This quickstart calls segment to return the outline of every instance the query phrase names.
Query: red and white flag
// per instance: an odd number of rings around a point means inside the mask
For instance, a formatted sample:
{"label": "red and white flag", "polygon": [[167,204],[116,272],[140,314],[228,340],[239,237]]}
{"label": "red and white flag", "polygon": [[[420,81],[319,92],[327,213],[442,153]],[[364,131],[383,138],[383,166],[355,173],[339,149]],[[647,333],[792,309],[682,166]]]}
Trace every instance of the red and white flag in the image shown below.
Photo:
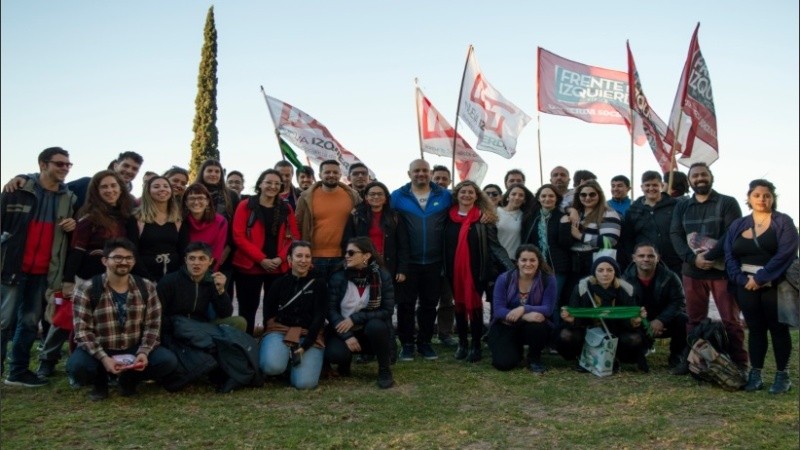
{"label": "red and white flag", "polygon": [[477,150],[494,152],[506,158],[511,158],[516,152],[517,139],[522,130],[531,119],[522,110],[506,99],[486,80],[479,67],[474,55],[474,49],[470,45],[461,86],[460,103],[458,107],[458,117],[464,121],[478,137]]}
{"label": "red and white flag", "polygon": [[666,137],[666,142],[672,145],[677,144],[677,148],[682,150],[682,157],[677,161],[687,167],[696,162],[704,162],[710,165],[718,159],[719,155],[716,117],[709,72],[704,58],[700,50],[698,39],[699,22],[691,39],[687,58],[681,76],[673,105]]}
{"label": "red and white flag", "polygon": [[455,166],[461,181],[470,179],[480,186],[489,168],[486,163],[452,127],[424,95],[418,86],[416,92],[416,99],[417,115],[419,123],[420,142],[422,151],[436,155],[453,158],[454,135],[456,148]]}
{"label": "red and white flag", "polygon": [[591,123],[624,125],[633,130],[635,144],[644,145],[646,138],[641,128],[630,125],[629,88],[628,73],[580,63],[564,58],[538,47],[537,90],[538,110],[544,113],[572,117]]}
{"label": "red and white flag", "polygon": [[[347,174],[350,165],[356,162],[363,162],[354,154],[344,148],[333,136],[327,128],[315,119],[296,107],[275,98],[268,96],[262,91],[277,132],[284,139],[300,148],[305,152],[310,163],[317,166],[323,161],[332,159],[338,161],[341,165],[343,174]],[[371,177],[375,178],[374,173],[370,170]]]}
{"label": "red and white flag", "polygon": [[634,122],[634,130],[641,126],[644,133],[656,159],[662,171],[666,173],[671,171],[670,156],[670,148],[665,141],[665,136],[667,127],[663,120],[653,111],[642,89],[641,81],[634,60],[629,43],[626,43],[628,59],[629,90],[629,106],[634,113],[636,118]]}

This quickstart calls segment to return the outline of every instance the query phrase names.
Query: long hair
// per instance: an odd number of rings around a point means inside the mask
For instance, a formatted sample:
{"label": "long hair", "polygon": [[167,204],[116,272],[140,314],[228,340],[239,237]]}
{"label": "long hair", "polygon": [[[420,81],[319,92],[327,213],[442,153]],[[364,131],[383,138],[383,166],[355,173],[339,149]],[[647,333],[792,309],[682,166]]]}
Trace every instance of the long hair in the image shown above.
{"label": "long hair", "polygon": [[530,252],[534,253],[537,257],[539,266],[538,265],[538,271],[546,275],[553,274],[554,272],[552,268],[550,267],[540,249],[536,246],[532,244],[522,244],[516,250],[514,259],[515,263],[520,259],[522,252]]}
{"label": "long hair", "polygon": [[556,195],[555,209],[558,209],[563,200],[563,196],[556,188],[553,184],[548,183],[543,185],[536,191],[535,196],[538,205],[537,209],[541,208],[541,204],[539,198],[541,194],[544,189],[549,189]]}
{"label": "long hair", "polygon": [[775,185],[771,182],[765,179],[756,179],[749,182],[749,187],[747,193],[746,203],[749,209],[752,209],[752,205],[750,205],[749,201],[749,197],[754,190],[758,187],[764,187],[768,189],[773,199],[771,211],[777,211],[777,198],[776,189]]}
{"label": "long hair", "polygon": [[200,219],[201,222],[213,222],[216,217],[216,212],[211,195],[207,188],[202,183],[193,183],[187,187],[181,200],[182,208],[182,214],[185,219],[191,214],[188,207],[188,197],[191,195],[202,195],[206,197],[207,201],[206,207]]}
{"label": "long hair", "polygon": [[603,221],[606,211],[610,209],[607,205],[603,190],[599,183],[595,180],[589,180],[575,189],[573,201],[573,206],[579,213],[584,214],[585,208],[580,199],[580,193],[587,188],[592,188],[598,193],[598,201],[596,206],[589,214],[585,215],[582,222],[585,224],[588,223],[595,223],[599,227]]}
{"label": "long hair", "polygon": [[275,198],[274,203],[274,213],[271,232],[273,236],[277,236],[281,225],[282,225],[291,212],[291,206],[286,202],[281,199],[280,194],[283,190],[283,183],[281,175],[276,169],[266,169],[261,173],[257,179],[255,189],[256,196],[250,197],[250,203],[248,205],[253,209],[257,210],[261,193],[260,185],[267,175],[271,174],[277,176],[281,184],[278,193]]}
{"label": "long hair", "polygon": [[[117,224],[126,220],[130,215],[133,208],[133,202],[127,188],[126,184],[117,173],[111,170],[103,170],[95,174],[90,181],[87,191],[86,203],[81,207],[78,213],[78,217],[87,220],[93,225],[93,229],[113,230]],[[101,198],[99,191],[99,187],[103,180],[108,177],[112,177],[119,186],[120,195],[116,205],[111,205]]]}
{"label": "long hair", "polygon": [[[224,169],[219,160],[213,159],[206,159],[201,165],[199,169],[194,183],[199,183],[203,185],[207,188],[213,199],[215,192],[222,197],[225,207],[226,215],[231,218],[233,217],[235,207],[232,196],[225,183],[225,174]],[[218,167],[220,170],[220,178],[216,184],[209,184],[204,179],[204,172],[207,167]],[[216,204],[212,206],[216,208]]]}
{"label": "long hair", "polygon": [[370,259],[368,260],[367,265],[371,264],[372,262],[376,262],[379,266],[384,267],[384,262],[380,255],[376,249],[372,241],[369,237],[365,236],[360,236],[358,237],[354,237],[348,240],[347,244],[357,247],[359,251],[366,253],[370,253],[371,255]]}
{"label": "long hair", "polygon": [[367,193],[374,187],[378,187],[384,194],[386,200],[381,210],[382,221],[387,220],[394,220],[396,216],[395,210],[390,205],[390,193],[387,186],[383,183],[378,181],[372,181],[365,186],[364,191],[365,199],[356,206],[356,210],[364,214],[370,224],[372,219],[371,207],[366,200]]}
{"label": "long hair", "polygon": [[171,196],[167,201],[167,221],[174,223],[181,222],[181,212],[173,193],[171,185],[166,176],[157,176],[150,179],[145,185],[142,195],[140,205],[134,214],[137,219],[145,223],[154,223],[157,217],[158,211],[150,192],[151,185],[157,180],[165,180],[170,187]]}
{"label": "long hair", "polygon": [[523,191],[524,201],[520,208],[524,217],[528,217],[532,215],[533,211],[538,209],[538,200],[530,190],[524,185],[519,183],[516,183],[511,185],[502,197],[501,203],[504,207],[508,205],[508,197],[514,189],[520,189]]}
{"label": "long hair", "polygon": [[455,186],[452,195],[454,205],[458,203],[458,194],[460,190],[466,187],[472,187],[476,194],[475,208],[478,207],[484,217],[485,215],[490,223],[496,223],[497,219],[497,214],[493,205],[487,196],[475,182],[470,180],[464,180]]}

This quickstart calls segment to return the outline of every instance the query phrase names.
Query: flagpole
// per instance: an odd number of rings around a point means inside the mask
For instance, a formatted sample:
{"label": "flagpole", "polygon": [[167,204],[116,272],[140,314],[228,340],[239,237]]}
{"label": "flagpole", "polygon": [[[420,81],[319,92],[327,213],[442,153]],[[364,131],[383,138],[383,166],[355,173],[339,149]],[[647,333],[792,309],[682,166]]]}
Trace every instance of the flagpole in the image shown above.
{"label": "flagpole", "polygon": [[683,112],[682,105],[681,108],[678,119],[678,122],[674,136],[673,141],[670,152],[670,169],[668,187],[668,194],[671,195],[674,177],[672,174],[677,168],[677,162],[675,156],[676,152],[676,148],[680,145],[679,140],[681,126],[682,124]]}
{"label": "flagpole", "polygon": [[635,200],[634,191],[634,161],[634,136],[635,132],[634,111],[631,107],[630,110],[630,121],[631,125],[630,136],[630,166],[631,174],[630,181],[631,179],[630,194],[630,198]]}
{"label": "flagpole", "polygon": [[[281,147],[280,136],[279,130],[276,126],[275,130],[275,134],[278,145],[278,148],[281,155],[283,161],[286,161],[286,157]],[[263,96],[269,112],[271,117],[273,117],[273,112],[268,100],[267,95],[262,85],[260,85],[261,92]]]}
{"label": "flagpole", "polygon": [[469,59],[471,54],[473,50],[473,46],[470,44],[468,51],[467,56],[462,74],[462,78],[460,86],[456,116],[454,126],[454,133],[452,150],[451,173],[455,180],[455,173],[456,144],[458,135],[457,131],[459,114],[461,105],[463,91],[463,87],[467,68],[469,63]]}
{"label": "flagpole", "polygon": [[541,114],[537,113],[537,139],[539,168],[540,176],[540,185],[544,185],[543,178],[543,165],[542,161],[541,140],[541,132],[540,115]]}
{"label": "flagpole", "polygon": [[415,88],[415,109],[417,118],[418,130],[419,145],[420,151],[420,158],[424,160],[423,147],[423,143],[421,131],[421,121],[419,104],[420,102],[420,90],[418,84],[418,79],[416,76],[414,80]]}

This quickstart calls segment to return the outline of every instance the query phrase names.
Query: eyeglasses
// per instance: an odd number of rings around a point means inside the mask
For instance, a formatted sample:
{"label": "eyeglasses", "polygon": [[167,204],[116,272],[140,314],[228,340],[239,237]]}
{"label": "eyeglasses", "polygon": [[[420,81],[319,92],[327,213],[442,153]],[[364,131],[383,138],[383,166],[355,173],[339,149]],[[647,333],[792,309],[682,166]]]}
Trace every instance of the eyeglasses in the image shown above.
{"label": "eyeglasses", "polygon": [[371,192],[366,195],[369,197],[385,197],[385,194],[382,192]]}
{"label": "eyeglasses", "polygon": [[354,171],[350,173],[350,175],[351,177],[356,176],[368,176],[369,174],[368,172],[364,171]]}
{"label": "eyeglasses", "polygon": [[208,202],[208,198],[204,196],[188,196],[186,202],[189,203],[203,203]]}
{"label": "eyeglasses", "polygon": [[116,263],[128,262],[129,263],[134,261],[136,257],[132,256],[125,256],[115,255],[114,256],[110,256],[107,258]]}
{"label": "eyeglasses", "polygon": [[51,160],[46,162],[53,164],[59,168],[71,168],[74,164],[70,162],[58,161],[53,161]]}
{"label": "eyeglasses", "polygon": [[594,198],[598,196],[597,192],[582,192],[579,194],[580,198]]}
{"label": "eyeglasses", "polygon": [[500,193],[495,191],[485,191],[486,195],[490,196],[491,197],[496,197],[500,196]]}
{"label": "eyeglasses", "polygon": [[351,257],[357,254],[360,254],[365,252],[354,250],[348,250],[345,252],[346,256]]}

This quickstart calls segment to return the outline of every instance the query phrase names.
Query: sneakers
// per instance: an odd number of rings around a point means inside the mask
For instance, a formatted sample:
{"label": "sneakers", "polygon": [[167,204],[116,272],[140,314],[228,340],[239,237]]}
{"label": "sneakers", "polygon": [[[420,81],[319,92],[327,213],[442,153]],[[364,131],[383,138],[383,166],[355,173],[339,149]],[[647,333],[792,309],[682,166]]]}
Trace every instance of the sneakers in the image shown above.
{"label": "sneakers", "polygon": [[[747,384],[744,386],[744,390],[748,392],[752,392],[763,389],[764,386],[761,375],[761,369],[751,369],[749,372]],[[776,382],[777,380],[777,372],[776,374]]]}
{"label": "sneakers", "polygon": [[109,394],[107,385],[95,385],[92,389],[89,394],[89,399],[92,401],[101,401],[108,398]]}
{"label": "sneakers", "polygon": [[528,367],[530,371],[536,374],[542,374],[546,372],[547,370],[546,366],[539,361],[537,362],[531,362]]}
{"label": "sneakers", "polygon": [[430,343],[424,343],[418,345],[417,350],[422,356],[426,360],[437,360],[438,356],[432,347]]}
{"label": "sneakers", "polygon": [[482,358],[482,351],[480,347],[474,347],[469,350],[469,351],[466,357],[466,361],[472,363],[480,361]]}
{"label": "sneakers", "polygon": [[456,351],[454,356],[456,360],[463,360],[467,357],[468,351],[465,345],[459,345]]}
{"label": "sneakers", "polygon": [[398,356],[399,361],[413,361],[415,356],[414,344],[403,344],[399,357]]}
{"label": "sneakers", "polygon": [[675,366],[670,369],[670,374],[678,376],[687,375],[690,373],[688,361],[685,357],[681,357]]}
{"label": "sneakers", "polygon": [[384,389],[391,388],[394,384],[394,382],[390,366],[383,366],[379,367],[377,384],[379,388]]}
{"label": "sneakers", "polygon": [[40,387],[48,384],[48,380],[40,378],[35,374],[29,370],[27,370],[17,375],[8,374],[8,377],[4,380],[4,384],[12,386],[33,387]]}
{"label": "sneakers", "polygon": [[792,384],[790,380],[788,371],[779,371],[776,372],[774,381],[772,385],[769,390],[769,394],[779,394],[788,392],[791,388]]}
{"label": "sneakers", "polygon": [[56,361],[41,360],[38,368],[36,374],[40,378],[45,378],[43,379],[49,378],[55,371]]}
{"label": "sneakers", "polygon": [[442,345],[449,347],[457,347],[458,345],[458,340],[456,339],[451,335],[439,335],[439,340]]}
{"label": "sneakers", "polygon": [[[241,383],[231,377],[229,377],[220,387],[217,391],[217,393],[224,394],[231,393],[236,389],[242,387]],[[125,396],[124,392],[122,395]]]}

